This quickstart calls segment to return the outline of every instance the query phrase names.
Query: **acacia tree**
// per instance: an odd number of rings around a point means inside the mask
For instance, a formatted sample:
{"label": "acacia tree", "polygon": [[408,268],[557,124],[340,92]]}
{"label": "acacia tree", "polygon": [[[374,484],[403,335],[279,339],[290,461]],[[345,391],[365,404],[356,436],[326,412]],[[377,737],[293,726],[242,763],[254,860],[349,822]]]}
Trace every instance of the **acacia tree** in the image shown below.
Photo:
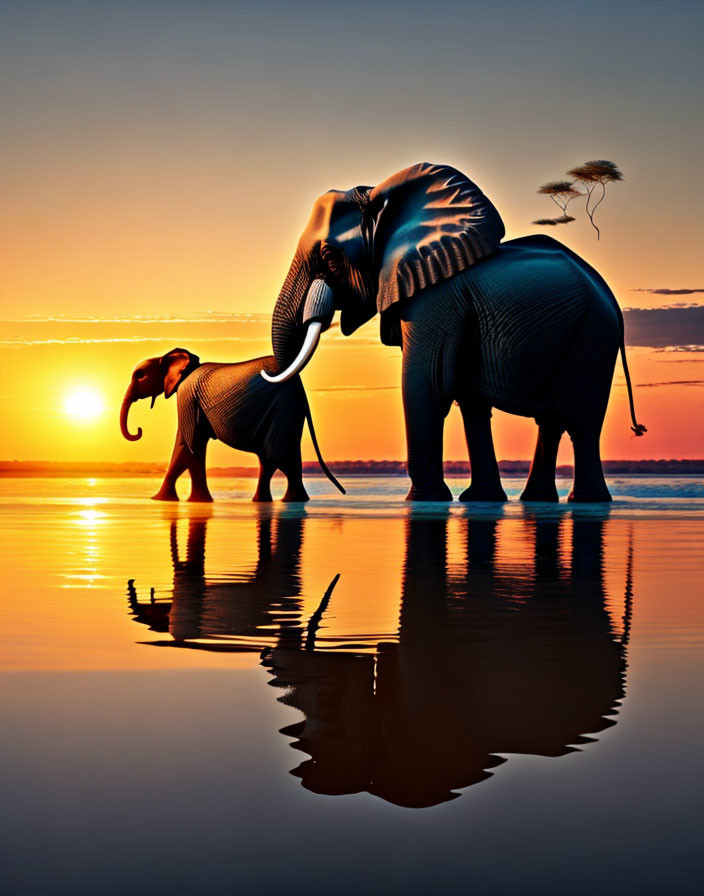
{"label": "acacia tree", "polygon": [[[605,197],[606,184],[623,180],[623,174],[613,162],[606,160],[592,160],[568,171],[568,175],[574,178],[574,182],[584,186],[586,195],[586,210],[592,225],[597,232],[597,239],[600,239],[600,231],[594,221],[594,213]],[[594,192],[600,185],[601,193],[590,209]]]}
{"label": "acacia tree", "polygon": [[573,188],[573,182],[564,180],[562,181],[555,181],[546,183],[537,190],[539,194],[548,195],[553,202],[561,209],[562,213],[561,217],[550,219],[541,219],[533,223],[549,224],[568,223],[576,219],[567,214],[567,207],[574,198],[583,194]]}
{"label": "acacia tree", "polygon": [[[591,160],[566,172],[573,178],[572,182],[566,180],[549,182],[538,188],[538,193],[548,195],[563,212],[561,216],[554,218],[542,218],[532,222],[537,225],[548,226],[572,222],[576,219],[566,213],[568,203],[578,196],[586,196],[586,211],[592,225],[597,232],[597,239],[600,239],[600,231],[594,220],[594,213],[605,197],[607,183],[623,180],[623,175],[614,162],[606,160]],[[594,202],[594,192],[597,191],[597,198]],[[584,189],[575,189],[576,184]],[[598,187],[602,188],[599,195]]]}

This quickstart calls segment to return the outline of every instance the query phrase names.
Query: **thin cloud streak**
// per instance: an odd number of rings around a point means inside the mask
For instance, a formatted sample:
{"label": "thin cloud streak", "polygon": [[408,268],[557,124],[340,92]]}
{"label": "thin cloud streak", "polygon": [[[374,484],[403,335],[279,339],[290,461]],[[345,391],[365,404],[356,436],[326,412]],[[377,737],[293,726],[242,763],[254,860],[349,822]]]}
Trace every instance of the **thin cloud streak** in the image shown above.
{"label": "thin cloud streak", "polygon": [[354,385],[343,385],[339,386],[330,386],[311,388],[308,389],[309,392],[322,393],[339,393],[343,392],[352,393],[365,393],[379,391],[397,390],[401,387],[398,385],[372,386]]}
{"label": "thin cloud streak", "polygon": [[110,324],[178,324],[189,323],[193,324],[226,323],[246,324],[251,323],[268,323],[271,319],[271,314],[247,313],[230,314],[223,312],[208,312],[204,317],[202,313],[196,314],[179,316],[144,316],[106,317],[99,316],[77,317],[31,315],[23,318],[1,319],[0,323],[11,324],[44,324],[48,323],[69,324],[93,324],[97,325]]}
{"label": "thin cloud streak", "polygon": [[687,295],[704,293],[704,287],[700,288],[635,288],[630,291],[639,292],[657,295],[663,295],[667,296],[674,295]]}
{"label": "thin cloud streak", "polygon": [[[114,317],[72,318],[35,316],[28,318],[3,321],[6,327],[13,327],[19,331],[15,339],[11,337],[11,329],[0,342],[0,347],[12,348],[20,346],[114,344],[190,340],[205,343],[255,343],[260,345],[268,339],[269,316],[265,314],[221,314],[189,317]],[[627,308],[623,311],[627,345],[661,350],[699,352],[704,345],[704,303],[654,308]],[[371,331],[351,338],[349,342],[357,347],[379,346],[378,336]],[[321,349],[346,339],[335,323],[321,343]],[[131,331],[119,336],[120,328],[129,326]],[[165,329],[161,332],[153,333],[155,323]],[[75,335],[70,331],[65,335],[65,328],[76,327]],[[99,335],[107,327],[110,335]],[[177,332],[171,331],[173,324],[180,328]],[[198,328],[199,332],[188,332],[188,328]],[[32,338],[33,327],[37,336]]]}
{"label": "thin cloud streak", "polygon": [[667,386],[704,386],[704,380],[680,380],[678,381],[669,381],[646,383],[637,384],[637,388],[651,388]]}
{"label": "thin cloud streak", "polygon": [[[693,344],[689,345],[671,345],[655,348],[655,352],[660,353],[674,353],[679,352],[700,354],[704,352],[704,344]],[[657,359],[661,361],[665,359]]]}
{"label": "thin cloud streak", "polygon": [[[0,340],[0,348],[18,348],[32,346],[57,345],[78,345],[132,343],[148,343],[173,341],[174,335],[162,336],[155,335],[146,337],[100,338],[88,339],[77,337],[70,337],[66,339],[28,340]],[[193,341],[200,343],[220,343],[224,342],[255,343],[261,343],[264,339],[253,337],[242,337],[230,336],[208,337],[196,336]]]}

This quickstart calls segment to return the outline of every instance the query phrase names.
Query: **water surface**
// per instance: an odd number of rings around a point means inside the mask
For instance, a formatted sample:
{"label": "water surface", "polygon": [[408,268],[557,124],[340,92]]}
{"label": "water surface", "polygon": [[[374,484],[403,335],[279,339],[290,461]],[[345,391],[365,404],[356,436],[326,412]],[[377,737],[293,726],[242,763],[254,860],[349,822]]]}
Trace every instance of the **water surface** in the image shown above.
{"label": "water surface", "polygon": [[610,506],[519,505],[520,480],[505,480],[512,501],[505,505],[406,506],[403,479],[349,479],[349,497],[341,499],[324,480],[311,480],[309,505],[251,505],[252,481],[213,480],[214,506],[149,502],[157,484],[146,480],[1,480],[0,493],[4,582],[0,635],[3,730],[0,759],[4,800],[0,876],[9,892],[133,893],[213,887],[261,891],[419,893],[461,884],[482,893],[695,892],[702,794],[700,768],[704,614],[700,598],[704,559],[704,483],[692,478],[631,477],[609,482],[616,501]]}

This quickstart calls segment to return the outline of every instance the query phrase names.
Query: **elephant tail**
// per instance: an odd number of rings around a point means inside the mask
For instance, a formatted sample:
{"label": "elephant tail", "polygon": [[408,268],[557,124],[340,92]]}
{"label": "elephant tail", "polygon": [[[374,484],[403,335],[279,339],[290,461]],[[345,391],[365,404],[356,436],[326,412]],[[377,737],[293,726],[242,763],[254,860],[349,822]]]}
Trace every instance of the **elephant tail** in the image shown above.
{"label": "elephant tail", "polygon": [[624,324],[623,317],[619,307],[620,331],[620,348],[625,378],[628,392],[630,411],[632,422],[632,430],[636,436],[641,436],[648,430],[645,426],[637,422],[634,403],[632,387],[629,371],[626,358]]}
{"label": "elephant tail", "polygon": [[632,430],[636,436],[641,436],[648,430],[645,426],[637,422],[635,412],[632,387],[626,358],[625,341],[625,326],[622,312],[617,300],[610,288],[602,276],[583,259],[567,247],[551,238],[543,235],[521,238],[526,241],[539,239],[543,246],[558,245],[563,252],[575,262],[593,281],[604,289],[618,317],[620,332],[620,349],[627,388],[632,422]]}
{"label": "elephant tail", "polygon": [[314,449],[321,468],[327,477],[343,495],[346,491],[329,469],[323,459],[319,447],[308,402],[306,397],[305,410],[305,414],[309,429]]}

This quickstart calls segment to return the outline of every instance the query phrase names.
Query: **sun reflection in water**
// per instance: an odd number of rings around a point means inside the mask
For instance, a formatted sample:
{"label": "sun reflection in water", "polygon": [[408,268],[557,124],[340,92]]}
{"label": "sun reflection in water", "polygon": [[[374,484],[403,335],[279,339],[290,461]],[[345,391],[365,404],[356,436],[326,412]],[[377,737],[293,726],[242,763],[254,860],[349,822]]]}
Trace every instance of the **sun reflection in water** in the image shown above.
{"label": "sun reflection in water", "polygon": [[76,544],[74,554],[77,561],[73,571],[65,574],[64,578],[69,580],[63,587],[67,588],[76,587],[93,587],[97,581],[107,578],[99,573],[99,564],[101,556],[99,532],[108,522],[107,514],[103,511],[94,509],[95,505],[102,503],[101,499],[89,498],[82,498],[79,504],[86,505],[83,509],[77,511],[71,522],[75,526],[79,527],[83,540],[81,545]]}

